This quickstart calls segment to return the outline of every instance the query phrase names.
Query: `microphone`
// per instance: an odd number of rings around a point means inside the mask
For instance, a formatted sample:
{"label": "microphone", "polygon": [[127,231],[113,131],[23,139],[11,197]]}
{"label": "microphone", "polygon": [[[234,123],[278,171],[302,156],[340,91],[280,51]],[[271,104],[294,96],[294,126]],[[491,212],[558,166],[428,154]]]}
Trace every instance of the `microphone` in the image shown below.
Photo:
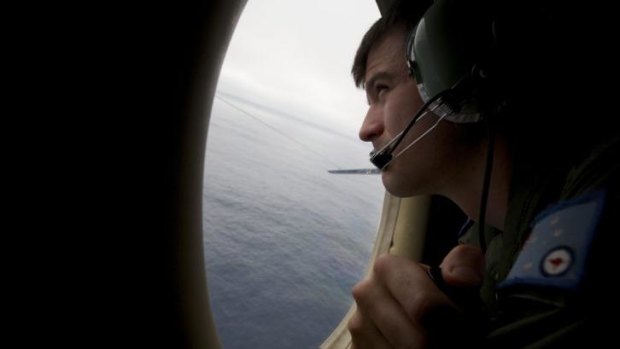
{"label": "microphone", "polygon": [[[396,155],[391,155],[415,123],[420,119],[441,106],[446,105],[441,97],[445,94],[439,94],[425,103],[416,113],[407,126],[397,135],[384,146],[380,149],[371,151],[369,155],[370,157],[370,162],[380,170],[385,169],[391,161],[392,161],[402,154],[421,139],[434,129],[445,116],[444,114],[439,118],[435,124]],[[437,101],[430,110],[429,106],[435,102]]]}
{"label": "microphone", "polygon": [[[446,115],[444,114],[427,130],[421,135],[414,140],[408,145],[398,153],[396,155],[392,155],[392,153],[404,135],[409,129],[403,131],[388,143],[388,144],[378,151],[372,151],[370,154],[371,158],[370,161],[381,170],[385,169],[391,162],[400,156],[406,151],[427,135],[436,128],[440,121],[444,119]],[[418,119],[419,120],[433,110],[429,110],[420,116]]]}
{"label": "microphone", "polygon": [[[374,150],[370,152],[370,162],[380,170],[384,169],[394,160],[415,144],[434,129],[440,121],[447,117],[450,121],[458,123],[476,122],[481,119],[480,113],[475,110],[468,110],[468,107],[463,104],[467,101],[465,97],[471,88],[471,75],[465,75],[451,87],[439,93],[427,100],[423,106],[419,109],[406,127],[383,147],[378,150]],[[425,132],[397,154],[391,155],[415,123],[422,117],[437,110],[439,117],[436,123]],[[421,93],[423,100],[427,98],[426,93]]]}
{"label": "microphone", "polygon": [[380,170],[382,170],[395,158],[391,155],[396,146],[400,141],[405,133],[405,131],[403,130],[389,142],[385,146],[378,150],[374,150],[370,152],[370,162]]}
{"label": "microphone", "polygon": [[370,155],[370,162],[380,170],[382,170],[387,167],[388,164],[393,160],[393,156],[391,155],[391,151],[389,152],[377,152],[373,150],[369,155]]}

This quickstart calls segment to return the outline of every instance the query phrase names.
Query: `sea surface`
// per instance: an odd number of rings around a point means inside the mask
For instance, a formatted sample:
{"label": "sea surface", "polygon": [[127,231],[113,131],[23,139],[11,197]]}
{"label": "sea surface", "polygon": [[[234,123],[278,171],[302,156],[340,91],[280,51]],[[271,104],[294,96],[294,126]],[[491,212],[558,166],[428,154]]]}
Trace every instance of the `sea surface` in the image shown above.
{"label": "sea surface", "polygon": [[340,321],[352,303],[351,288],[364,274],[376,235],[384,192],[379,175],[344,175],[328,174],[327,169],[371,167],[367,155],[370,148],[357,139],[356,135],[329,129],[325,125],[305,119],[299,115],[286,114],[226,95],[215,99],[208,134],[204,188],[204,243],[211,305],[220,339],[224,349],[316,349]]}

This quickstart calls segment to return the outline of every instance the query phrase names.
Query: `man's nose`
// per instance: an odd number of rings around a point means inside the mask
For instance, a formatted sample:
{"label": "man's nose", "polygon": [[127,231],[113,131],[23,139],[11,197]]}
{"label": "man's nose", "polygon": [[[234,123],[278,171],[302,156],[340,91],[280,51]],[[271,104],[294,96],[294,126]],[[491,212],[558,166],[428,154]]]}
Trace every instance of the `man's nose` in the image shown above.
{"label": "man's nose", "polygon": [[359,131],[359,138],[363,141],[368,142],[372,141],[381,135],[384,131],[384,124],[382,114],[376,109],[371,106],[369,108],[361,127]]}

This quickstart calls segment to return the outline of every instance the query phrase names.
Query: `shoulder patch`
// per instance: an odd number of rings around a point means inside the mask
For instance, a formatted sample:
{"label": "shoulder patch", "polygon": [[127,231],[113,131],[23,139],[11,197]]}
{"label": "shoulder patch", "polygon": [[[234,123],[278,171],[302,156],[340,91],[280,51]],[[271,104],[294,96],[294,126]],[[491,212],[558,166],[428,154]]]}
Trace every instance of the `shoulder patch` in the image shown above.
{"label": "shoulder patch", "polygon": [[605,199],[605,192],[597,191],[558,204],[540,213],[535,220],[534,226],[506,279],[498,285],[499,289],[511,286],[520,285],[531,285],[548,286],[566,289],[576,289],[579,285],[584,273],[585,265],[590,248],[591,242],[599,222]]}

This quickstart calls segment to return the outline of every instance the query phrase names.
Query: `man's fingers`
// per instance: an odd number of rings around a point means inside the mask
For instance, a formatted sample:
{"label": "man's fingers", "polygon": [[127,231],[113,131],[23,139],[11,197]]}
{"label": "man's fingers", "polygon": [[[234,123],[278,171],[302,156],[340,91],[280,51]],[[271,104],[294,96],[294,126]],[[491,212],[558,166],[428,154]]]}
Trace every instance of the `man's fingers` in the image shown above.
{"label": "man's fingers", "polygon": [[[352,349],[405,347],[406,348],[424,348],[430,338],[444,331],[452,331],[459,319],[461,310],[456,307],[454,302],[444,292],[454,287],[459,295],[480,285],[484,274],[484,258],[480,250],[472,246],[462,245],[453,249],[442,262],[441,270],[423,265],[404,258],[385,254],[376,259],[371,277],[357,284],[353,289],[353,296],[358,306],[348,325],[352,338]],[[442,342],[447,341],[439,337],[432,342]],[[440,281],[441,291],[436,282]]]}
{"label": "man's fingers", "polygon": [[[355,299],[358,307],[358,311],[366,321],[371,321],[380,333],[390,345],[394,347],[414,348],[419,347],[425,336],[415,334],[421,330],[416,328],[400,305],[389,290],[377,279],[371,278],[361,282],[356,285],[353,290],[353,296]],[[349,325],[356,325],[355,321],[354,323]]]}
{"label": "man's fingers", "polygon": [[351,335],[351,342],[352,344],[351,349],[363,349],[370,348],[375,349],[386,348],[390,348],[390,346],[386,340],[379,331],[377,327],[368,319],[363,316],[359,310],[356,310],[348,323],[348,328]]}
{"label": "man's fingers", "polygon": [[441,292],[438,289],[428,275],[428,268],[403,257],[384,255],[378,258],[375,264],[375,273],[382,281],[390,291],[394,298],[404,310],[408,318],[415,324],[419,324],[424,316],[430,312],[437,306],[451,304],[450,300]]}
{"label": "man's fingers", "polygon": [[450,251],[441,264],[442,275],[446,283],[451,286],[460,287],[476,287],[481,285],[483,280],[485,269],[485,263],[484,256],[479,248],[471,245],[458,245]]}

